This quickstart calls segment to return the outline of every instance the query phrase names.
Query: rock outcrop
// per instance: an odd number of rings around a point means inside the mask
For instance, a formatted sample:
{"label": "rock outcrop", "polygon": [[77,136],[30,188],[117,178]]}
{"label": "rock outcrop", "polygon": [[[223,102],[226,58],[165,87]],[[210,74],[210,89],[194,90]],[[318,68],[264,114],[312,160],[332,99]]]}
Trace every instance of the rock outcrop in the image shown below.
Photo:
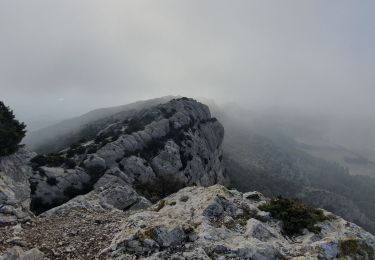
{"label": "rock outcrop", "polygon": [[156,260],[179,259],[191,260],[196,259],[292,259],[296,260],[309,259],[374,259],[375,237],[358,226],[328,212],[323,210],[326,220],[317,223],[318,228],[314,234],[306,229],[300,234],[288,237],[283,231],[283,222],[276,219],[271,213],[260,210],[269,200],[258,192],[241,193],[235,190],[229,190],[219,184],[209,187],[186,187],[145,209],[123,211],[112,207],[98,210],[90,206],[86,208],[74,207],[73,203],[78,197],[65,204],[21,225],[0,227],[0,259],[31,259],[22,257],[33,256],[35,260],[50,259],[152,259]]}
{"label": "rock outcrop", "polygon": [[0,157],[0,226],[28,220],[32,214],[29,209],[30,201],[30,190],[29,179],[32,175],[32,170],[28,163],[31,157],[35,156],[35,154],[22,149],[20,151],[10,156]]}
{"label": "rock outcrop", "polygon": [[121,210],[123,211],[141,209],[146,208],[152,205],[147,199],[139,195],[136,190],[132,187],[128,176],[117,168],[114,168],[107,171],[95,184],[92,191],[86,194],[78,196],[65,203],[60,206],[54,208],[43,213],[41,217],[49,216],[56,214],[63,214],[74,209],[80,209],[93,210],[96,212],[101,212],[115,210]]}
{"label": "rock outcrop", "polygon": [[101,253],[108,258],[119,259],[251,259],[334,259],[351,257],[351,259],[374,259],[375,237],[354,224],[325,212],[330,218],[318,224],[321,229],[319,233],[312,233],[307,230],[301,236],[291,237],[284,236],[281,230],[282,223],[266,212],[260,210],[258,206],[265,203],[267,199],[258,193],[247,193],[243,194],[234,190],[228,190],[222,186],[217,185],[206,188],[200,187],[188,187],[166,198],[147,210],[133,214],[125,219],[120,232],[114,238],[111,245]]}
{"label": "rock outcrop", "polygon": [[[75,205],[80,201],[90,201],[102,205],[111,205],[119,209],[128,209],[139,202],[143,205],[148,205],[144,197],[150,200],[155,201],[168,194],[150,194],[148,187],[155,185],[163,186],[162,181],[173,181],[175,188],[194,185],[207,186],[218,184],[228,185],[229,181],[226,176],[222,161],[222,153],[221,144],[223,140],[224,130],[222,126],[216,119],[211,117],[208,107],[192,99],[180,98],[154,107],[128,113],[119,113],[106,120],[95,123],[93,127],[100,129],[93,140],[85,140],[70,147],[56,154],[41,156],[33,160],[34,176],[30,179],[32,190],[32,210],[37,214],[60,205],[79,195],[88,194],[83,198],[74,200]],[[125,195],[134,199],[125,202],[115,202]]]}

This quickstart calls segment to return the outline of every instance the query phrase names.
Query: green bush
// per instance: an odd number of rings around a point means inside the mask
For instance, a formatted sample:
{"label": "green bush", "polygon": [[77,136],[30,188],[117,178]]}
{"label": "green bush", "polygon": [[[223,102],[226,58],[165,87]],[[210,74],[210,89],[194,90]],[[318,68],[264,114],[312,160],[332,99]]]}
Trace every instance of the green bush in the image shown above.
{"label": "green bush", "polygon": [[128,120],[125,120],[124,122],[127,126],[127,128],[125,130],[125,134],[131,134],[145,129],[145,125],[146,126],[155,120],[155,118],[153,115],[147,114],[139,118],[136,117]]}
{"label": "green bush", "polygon": [[157,139],[153,139],[149,142],[145,148],[137,152],[139,156],[149,161],[157,155],[165,146],[165,144],[166,140],[164,138],[161,138]]}
{"label": "green bush", "polygon": [[79,195],[83,194],[85,193],[81,190],[73,186],[71,186],[67,187],[64,191],[64,195],[69,198],[73,198]]}
{"label": "green bush", "polygon": [[58,180],[54,177],[48,177],[46,182],[51,186],[54,186],[58,184]]}
{"label": "green bush", "polygon": [[168,110],[164,107],[160,107],[160,110],[162,114],[164,117],[164,118],[168,119],[170,118],[177,112],[176,109],[172,108],[171,110]]}
{"label": "green bush", "polygon": [[345,240],[340,242],[339,252],[339,256],[342,257],[351,257],[356,260],[358,255],[363,257],[357,259],[372,259],[374,258],[374,249],[366,243],[364,242],[360,242],[353,238],[349,238],[351,239]]}
{"label": "green bush", "polygon": [[32,163],[34,169],[35,169],[41,166],[55,167],[59,167],[63,165],[65,167],[69,169],[71,169],[75,168],[76,164],[72,159],[66,158],[56,154],[48,154],[46,155],[38,155],[31,159],[31,163]]}
{"label": "green bush", "polygon": [[91,144],[91,145],[87,147],[87,149],[86,153],[88,154],[92,154],[97,152],[98,148],[96,144]]}
{"label": "green bush", "polygon": [[16,120],[12,110],[9,109],[9,107],[5,106],[3,102],[0,101],[0,156],[4,156],[12,154],[16,152],[20,146],[19,144],[25,136],[26,130],[25,131],[26,125],[23,123],[21,123],[17,120]]}
{"label": "green bush", "polygon": [[137,184],[135,187],[138,193],[150,200],[150,201],[155,202],[165,197],[178,191],[185,186],[181,181],[177,179],[174,175],[170,174],[164,174],[166,175],[161,175],[154,178],[151,182],[144,184]]}
{"label": "green bush", "polygon": [[85,153],[86,152],[86,148],[80,144],[78,143],[76,143],[71,145],[69,150],[67,151],[66,156],[69,158],[73,157],[75,155],[80,155]]}
{"label": "green bush", "polygon": [[299,235],[303,233],[303,229],[307,228],[311,232],[317,233],[321,231],[321,228],[315,225],[319,222],[322,221],[329,219],[329,218],[325,216],[322,210],[310,207],[295,199],[284,198],[280,196],[273,199],[265,204],[260,206],[259,209],[270,212],[272,217],[281,220],[283,223],[283,233],[288,236]]}
{"label": "green bush", "polygon": [[126,134],[130,134],[134,132],[138,132],[139,131],[144,130],[144,126],[141,121],[140,121],[137,119],[133,119],[129,120],[129,121],[127,125],[127,127],[125,131]]}

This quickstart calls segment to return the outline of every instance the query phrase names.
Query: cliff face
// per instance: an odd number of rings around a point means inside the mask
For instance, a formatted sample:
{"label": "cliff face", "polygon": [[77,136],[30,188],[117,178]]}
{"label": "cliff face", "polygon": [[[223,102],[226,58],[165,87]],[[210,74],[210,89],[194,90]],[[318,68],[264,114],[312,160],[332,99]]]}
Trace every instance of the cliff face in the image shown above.
{"label": "cliff face", "polygon": [[24,221],[30,218],[31,212],[29,211],[30,197],[30,190],[29,179],[32,175],[32,170],[28,163],[31,157],[35,156],[36,154],[23,150],[12,155],[4,157],[0,157],[0,226],[15,223],[19,221]]}

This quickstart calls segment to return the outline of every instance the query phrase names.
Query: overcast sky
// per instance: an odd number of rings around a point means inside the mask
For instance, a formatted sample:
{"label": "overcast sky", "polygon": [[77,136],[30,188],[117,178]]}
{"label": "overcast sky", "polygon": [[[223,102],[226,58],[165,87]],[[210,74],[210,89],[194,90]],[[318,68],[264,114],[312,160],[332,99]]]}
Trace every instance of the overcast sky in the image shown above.
{"label": "overcast sky", "polygon": [[339,113],[372,114],[375,109],[375,1],[318,0],[270,1],[171,0],[128,1],[124,0],[53,0],[0,0],[0,99],[12,107],[20,118],[34,127],[52,118],[56,120],[85,112],[94,108],[124,104],[138,100],[172,94],[215,99],[218,103],[231,102],[252,106],[271,107],[283,107]]}

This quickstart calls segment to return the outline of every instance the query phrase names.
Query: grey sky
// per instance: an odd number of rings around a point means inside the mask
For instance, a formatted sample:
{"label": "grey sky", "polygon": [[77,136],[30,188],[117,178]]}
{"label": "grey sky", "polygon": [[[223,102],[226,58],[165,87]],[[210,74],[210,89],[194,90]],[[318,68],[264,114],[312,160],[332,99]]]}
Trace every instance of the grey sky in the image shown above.
{"label": "grey sky", "polygon": [[34,126],[53,117],[57,119],[82,113],[94,108],[123,104],[138,100],[172,94],[211,98],[219,102],[236,102],[251,106],[301,108],[332,113],[372,114],[374,110],[375,84],[375,2],[370,0],[355,1],[337,0],[252,1],[190,0],[181,1],[169,0],[158,1],[76,0],[53,1],[47,0],[2,0],[0,6],[0,99],[13,107],[21,119]]}

